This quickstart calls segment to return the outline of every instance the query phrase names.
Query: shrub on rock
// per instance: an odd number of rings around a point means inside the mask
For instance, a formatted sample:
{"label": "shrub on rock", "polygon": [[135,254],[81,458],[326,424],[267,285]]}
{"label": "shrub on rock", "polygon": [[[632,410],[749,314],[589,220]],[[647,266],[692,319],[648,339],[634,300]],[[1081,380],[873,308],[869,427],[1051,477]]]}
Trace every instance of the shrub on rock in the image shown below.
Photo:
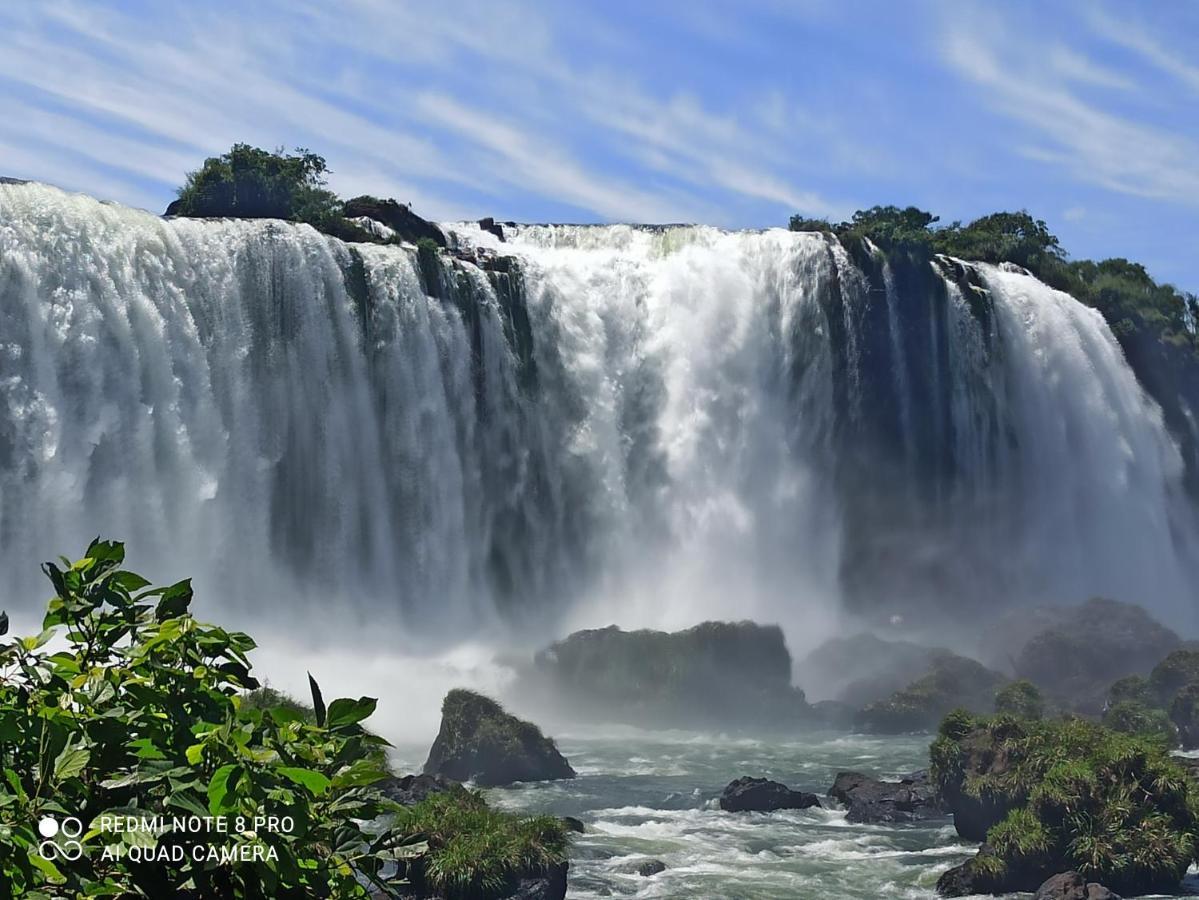
{"label": "shrub on rock", "polygon": [[931,750],[933,776],[962,836],[987,840],[977,856],[942,876],[939,891],[952,896],[983,892],[1033,891],[1053,874],[1069,870],[1128,894],[1175,892],[1196,854],[1196,829],[1199,825],[1199,790],[1158,739],[1124,734],[1081,719],[1041,722],[1002,716],[981,719],[959,712],[947,717]]}
{"label": "shrub on rock", "polygon": [[1039,719],[1043,716],[1044,704],[1040,691],[1033,683],[1025,679],[1019,679],[1004,686],[995,694],[995,713],[1009,715],[1020,718]]}
{"label": "shrub on rock", "polygon": [[1179,649],[1170,653],[1154,667],[1149,677],[1149,685],[1156,700],[1156,705],[1168,708],[1179,691],[1189,684],[1199,682],[1199,650]]}
{"label": "shrub on rock", "polygon": [[573,778],[576,774],[550,738],[545,737],[537,726],[509,714],[495,701],[472,691],[457,689],[449,691],[443,702],[441,727],[424,768],[425,774],[440,775],[459,781],[472,781],[482,786],[503,785],[521,781],[538,781]]}

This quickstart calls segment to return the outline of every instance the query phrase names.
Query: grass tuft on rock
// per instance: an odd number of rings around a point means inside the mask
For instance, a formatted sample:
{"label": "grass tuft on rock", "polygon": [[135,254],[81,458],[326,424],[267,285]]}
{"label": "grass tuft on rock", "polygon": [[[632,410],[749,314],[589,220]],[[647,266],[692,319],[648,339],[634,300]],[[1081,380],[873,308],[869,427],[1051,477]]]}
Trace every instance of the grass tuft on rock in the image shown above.
{"label": "grass tuft on rock", "polygon": [[974,890],[996,891],[1033,890],[1046,878],[1060,871],[1077,870],[1089,881],[1098,881],[1117,891],[1134,894],[1175,891],[1196,856],[1196,831],[1199,826],[1199,790],[1168,752],[1167,743],[1158,732],[1128,734],[1081,719],[1042,721],[1005,716],[975,717],[957,711],[945,719],[931,750],[931,775],[953,813],[959,831],[987,841],[979,856],[964,866]]}

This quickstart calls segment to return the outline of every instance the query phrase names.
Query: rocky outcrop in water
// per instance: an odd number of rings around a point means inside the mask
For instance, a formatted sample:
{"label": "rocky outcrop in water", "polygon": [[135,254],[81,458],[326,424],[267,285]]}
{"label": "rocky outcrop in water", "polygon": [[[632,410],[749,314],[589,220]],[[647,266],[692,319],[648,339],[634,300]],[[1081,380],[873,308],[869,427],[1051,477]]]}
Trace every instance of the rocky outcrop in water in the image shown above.
{"label": "rocky outcrop in water", "polygon": [[857,723],[863,730],[874,733],[892,734],[935,730],[942,718],[953,709],[962,708],[977,712],[989,712],[993,706],[996,691],[1005,679],[1001,674],[987,668],[977,661],[946,652],[935,655],[929,672],[889,698],[869,704],[858,714]]}
{"label": "rocky outcrop in water", "polygon": [[1077,872],[1071,871],[1052,876],[1038,888],[1033,900],[1122,900],[1119,896],[1097,882],[1089,882]]}
{"label": "rocky outcrop in water", "polygon": [[791,685],[791,658],[780,627],[747,622],[709,622],[675,633],[646,630],[627,632],[615,627],[576,632],[537,654],[532,668],[517,686],[520,696],[535,696],[552,706],[559,714],[589,720],[619,721],[656,727],[751,728],[777,731],[792,730],[810,717],[810,709],[801,690]]}
{"label": "rocky outcrop in water", "polygon": [[782,783],[763,778],[743,777],[735,780],[725,787],[719,799],[719,805],[722,810],[733,812],[753,811],[764,812],[788,809],[804,809],[821,806],[819,799],[815,794],[792,790]]}
{"label": "rocky outcrop in water", "polygon": [[457,689],[449,691],[443,702],[441,727],[424,768],[425,774],[443,776],[459,781],[471,781],[481,786],[495,786],[520,782],[553,780],[575,777],[575,772],[550,739],[544,736],[538,727],[509,714],[496,701],[471,691]]}
{"label": "rocky outcrop in water", "polygon": [[660,860],[654,859],[643,863],[637,868],[637,874],[642,877],[651,877],[661,873],[668,868],[665,863]]}
{"label": "rocky outcrop in water", "polygon": [[848,821],[856,823],[908,823],[944,816],[945,812],[940,803],[935,786],[930,782],[928,771],[919,771],[903,777],[897,782],[882,781],[858,772],[839,772],[828,795],[846,806]]}

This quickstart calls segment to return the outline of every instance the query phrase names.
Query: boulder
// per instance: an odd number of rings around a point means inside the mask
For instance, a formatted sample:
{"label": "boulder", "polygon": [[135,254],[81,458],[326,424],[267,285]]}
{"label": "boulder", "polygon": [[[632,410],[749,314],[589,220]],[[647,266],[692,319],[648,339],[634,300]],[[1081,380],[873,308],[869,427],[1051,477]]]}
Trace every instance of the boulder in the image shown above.
{"label": "boulder", "polygon": [[577,632],[536,654],[533,666],[518,680],[514,694],[552,709],[558,715],[584,721],[614,721],[652,727],[740,729],[791,731],[810,720],[810,709],[801,690],[791,684],[791,659],[780,627],[747,622],[709,622],[675,633],[646,630],[627,632],[614,626]]}
{"label": "boulder", "polygon": [[889,698],[867,705],[857,717],[856,725],[864,731],[887,734],[933,731],[944,716],[953,709],[962,708],[976,712],[989,712],[993,706],[996,690],[1006,680],[1004,676],[971,659],[944,651],[935,655],[929,672]]}
{"label": "boulder", "polygon": [[1014,667],[1018,676],[1032,681],[1062,708],[1089,715],[1100,715],[1106,700],[1106,686],[1125,675],[1146,674],[1168,653],[1181,645],[1178,635],[1154,619],[1141,606],[1100,598],[1094,598],[1081,605],[1052,611],[1053,624],[1033,635],[1015,657]]}
{"label": "boulder", "polygon": [[1078,872],[1070,871],[1053,876],[1045,881],[1038,889],[1032,900],[1120,900],[1119,896],[1096,882],[1087,882]]}
{"label": "boulder", "polygon": [[637,870],[637,874],[643,877],[651,877],[665,871],[668,867],[660,860],[655,859],[642,863]]}
{"label": "boulder", "polygon": [[750,811],[765,812],[787,809],[803,809],[821,806],[818,798],[815,794],[792,790],[782,783],[762,778],[744,777],[735,780],[725,787],[719,799],[720,808],[725,811],[736,812]]}
{"label": "boulder", "polygon": [[369,196],[362,196],[345,201],[343,213],[347,219],[366,217],[380,223],[390,229],[403,240],[414,243],[423,238],[431,240],[443,249],[447,246],[446,237],[439,227],[412,212],[411,208],[392,199],[381,199]]}
{"label": "boulder", "polygon": [[424,768],[426,774],[443,776],[460,781],[470,780],[481,786],[496,786],[522,781],[539,781],[573,778],[576,774],[550,738],[545,737],[537,727],[508,713],[495,701],[472,691],[457,689],[449,691],[443,702],[441,727]]}
{"label": "boulder", "polygon": [[839,772],[828,793],[830,797],[844,804],[848,808],[847,820],[856,823],[881,823],[914,822],[945,815],[927,771],[922,770],[906,776],[895,782],[882,781],[858,772]]}
{"label": "boulder", "polygon": [[461,786],[458,782],[440,775],[420,774],[412,774],[401,777],[389,777],[375,785],[387,798],[404,806],[413,806],[423,801],[431,795],[448,792]]}

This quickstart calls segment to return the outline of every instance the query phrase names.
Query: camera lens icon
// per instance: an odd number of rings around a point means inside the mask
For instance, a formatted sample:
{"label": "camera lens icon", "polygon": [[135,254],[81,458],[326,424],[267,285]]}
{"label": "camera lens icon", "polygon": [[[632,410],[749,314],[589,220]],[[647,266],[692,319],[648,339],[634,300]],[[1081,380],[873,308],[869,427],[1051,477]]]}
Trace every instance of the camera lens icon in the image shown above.
{"label": "camera lens icon", "polygon": [[39,846],[39,853],[44,859],[51,860],[75,861],[81,858],[83,851],[82,843],[78,840],[83,831],[82,821],[75,817],[66,817],[60,821],[48,816],[42,818],[38,823],[38,832],[44,839]]}

